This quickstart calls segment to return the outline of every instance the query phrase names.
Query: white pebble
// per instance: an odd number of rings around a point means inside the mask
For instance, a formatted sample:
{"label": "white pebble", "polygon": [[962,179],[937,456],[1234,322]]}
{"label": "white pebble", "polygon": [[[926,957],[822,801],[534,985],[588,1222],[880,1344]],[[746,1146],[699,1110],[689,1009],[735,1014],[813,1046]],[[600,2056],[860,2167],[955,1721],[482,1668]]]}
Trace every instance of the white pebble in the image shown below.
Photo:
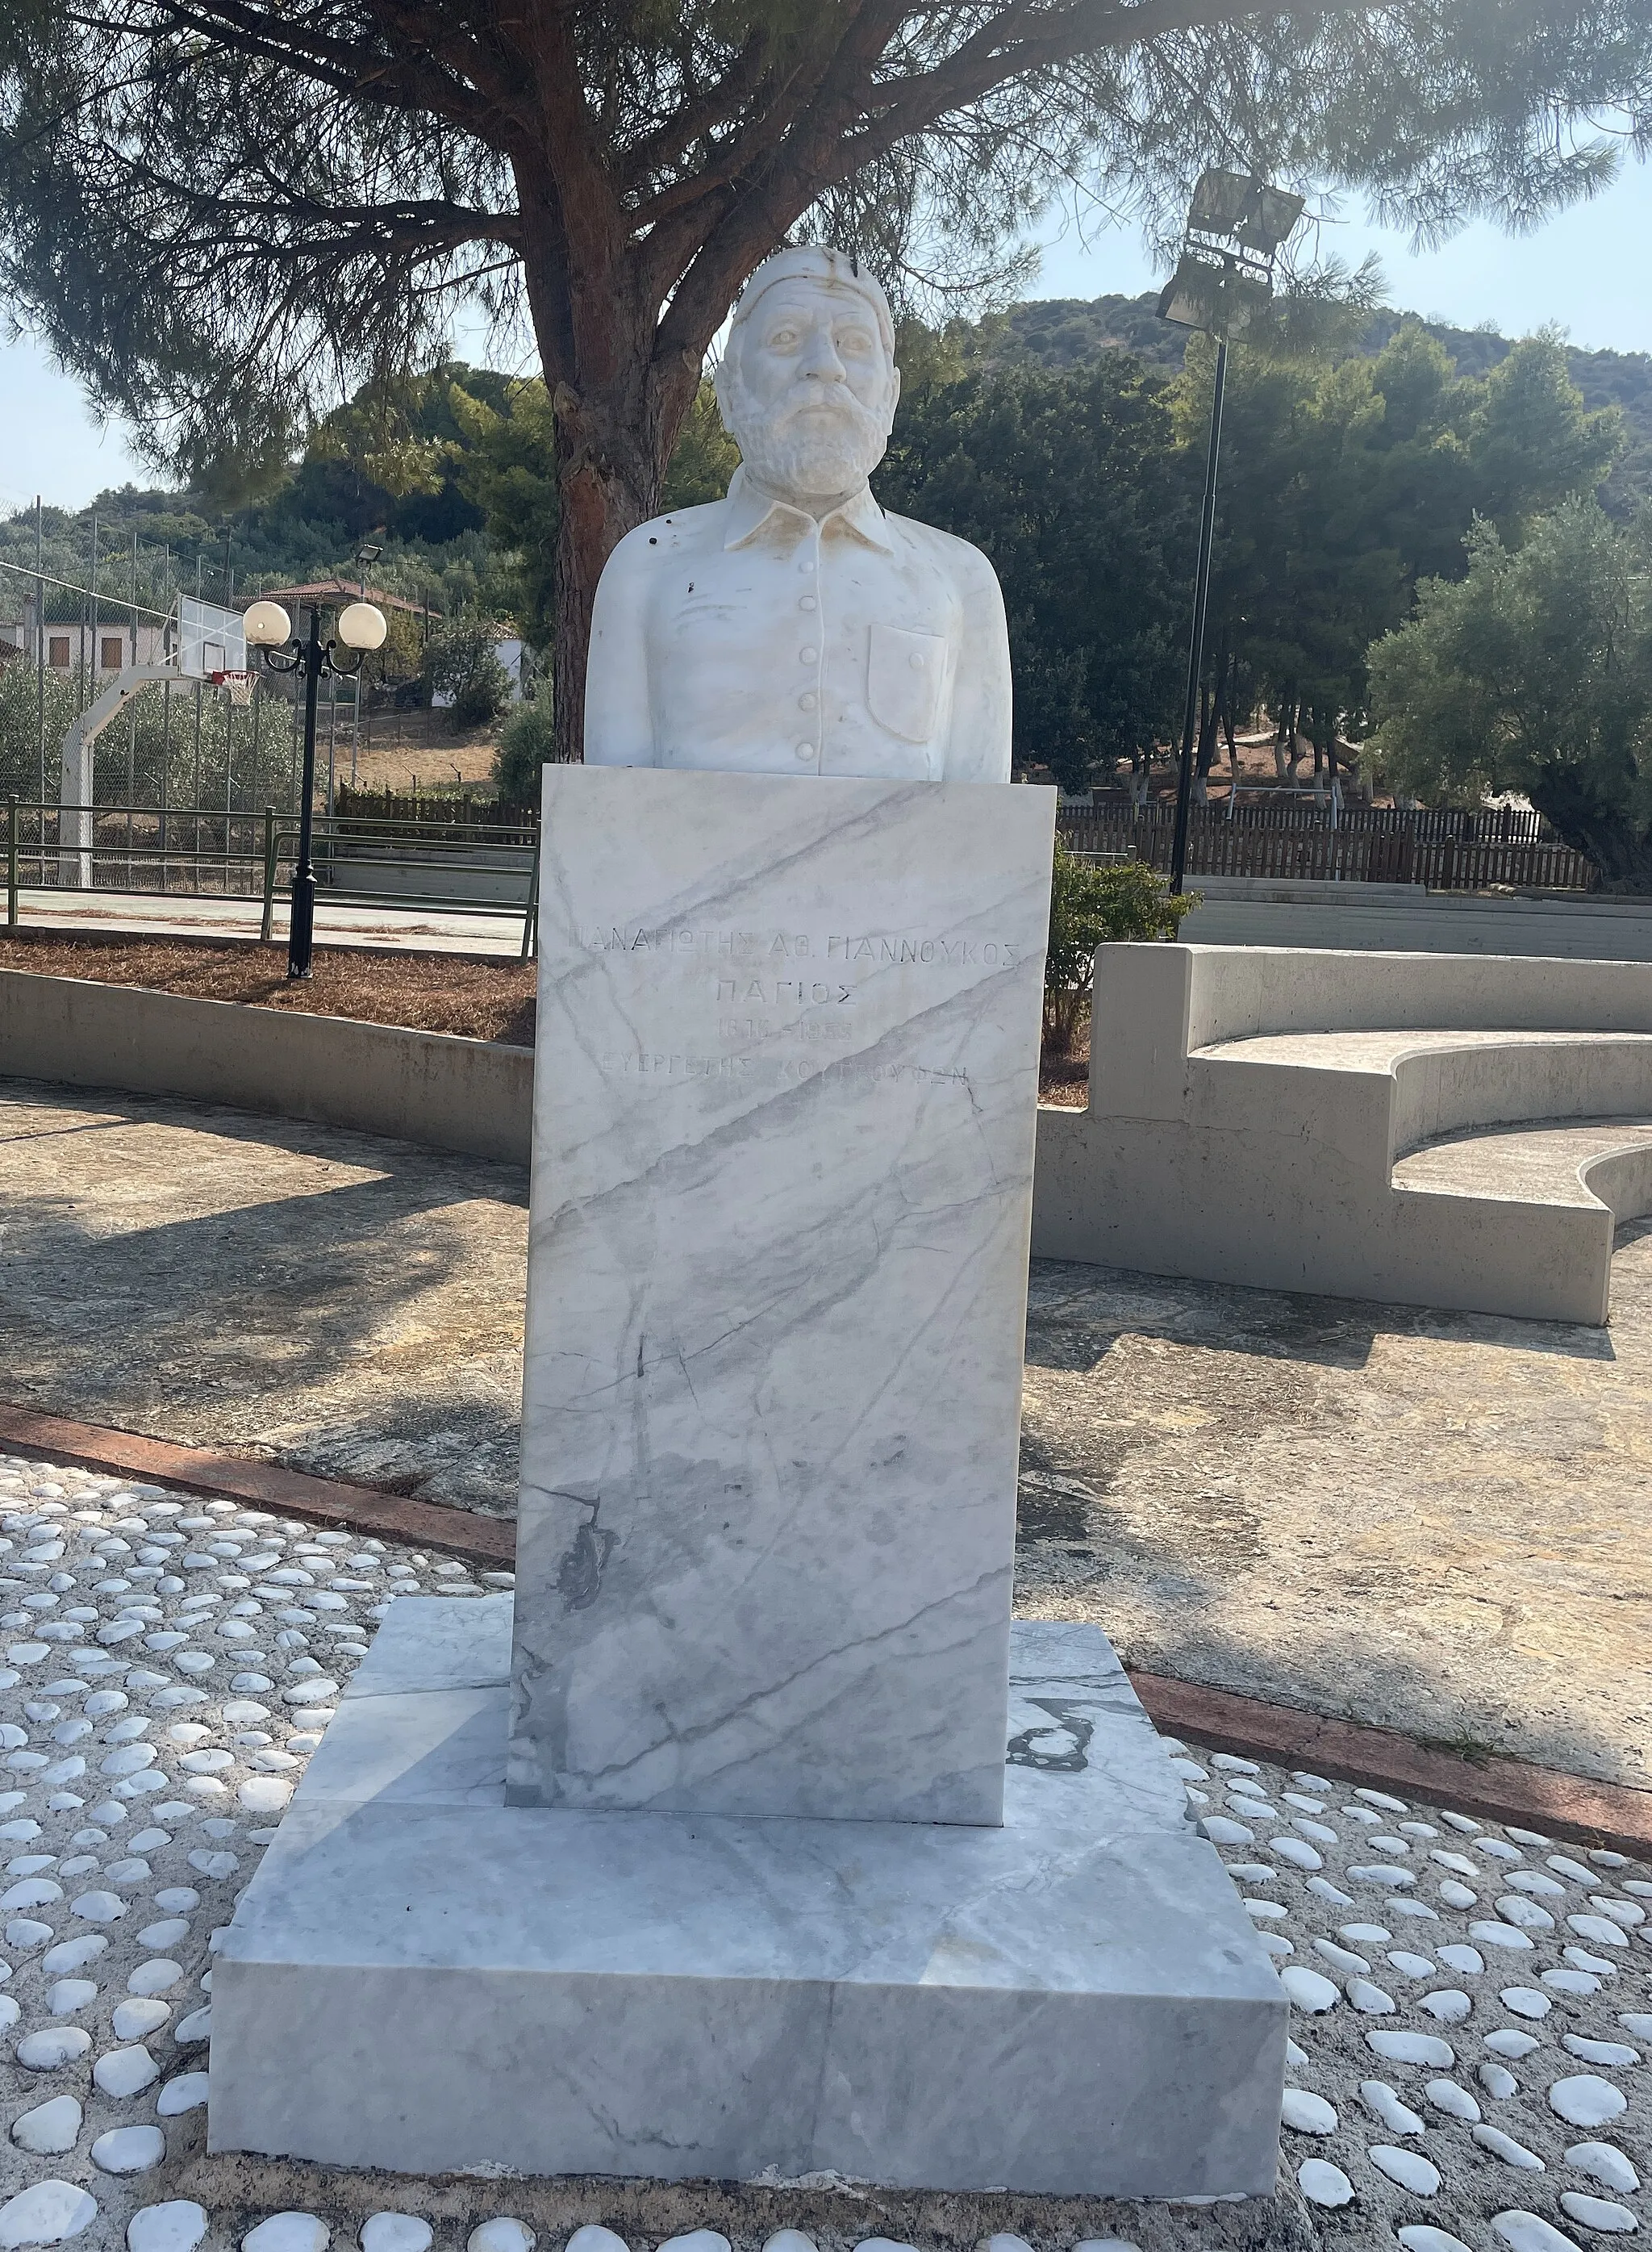
{"label": "white pebble", "polygon": [[1454,2052],[1446,2041],[1430,2035],[1398,2029],[1372,2028],[1364,2036],[1367,2046],[1385,2061],[1429,2067],[1436,2070],[1448,2070],[1455,2062]]}
{"label": "white pebble", "polygon": [[1489,2096],[1500,2101],[1510,2099],[1518,2092],[1518,2084],[1512,2075],[1503,2066],[1484,2061],[1477,2068],[1476,2076]]}
{"label": "white pebble", "polygon": [[1420,2006],[1440,2023],[1457,2024],[1470,2016],[1473,2005],[1469,1996],[1460,1990],[1447,1989],[1435,1991],[1421,1998]]}
{"label": "white pebble", "polygon": [[93,2080],[102,2092],[118,2099],[133,2096],[151,2084],[158,2075],[158,2068],[148,2049],[140,2044],[110,2050],[97,2059],[93,2068]]}
{"label": "white pebble", "polygon": [[1339,1991],[1330,1980],[1304,1966],[1292,1964],[1279,1972],[1280,1982],[1294,2005],[1308,2013],[1322,2012],[1334,2007],[1340,1998]]}
{"label": "white pebble", "polygon": [[298,2211],[281,2212],[256,2225],[241,2239],[241,2252],[325,2252],[330,2240],[330,2229],[316,2216]]}
{"label": "white pebble", "polygon": [[1500,2000],[1514,2014],[1532,2020],[1539,2020],[1548,2014],[1552,2005],[1549,1997],[1538,1990],[1528,1987],[1515,1987],[1501,1991]]}
{"label": "white pebble", "polygon": [[483,2222],[467,2238],[467,2252],[532,2252],[537,2240],[534,2232],[520,2221],[510,2216],[498,2216]]}
{"label": "white pebble", "polygon": [[126,2000],[116,2006],[112,2014],[111,2026],[117,2040],[123,2042],[140,2041],[165,2025],[171,2015],[170,2005],[151,1998],[139,1997]]}
{"label": "white pebble", "polygon": [[19,2040],[16,2052],[18,2062],[31,2071],[54,2071],[86,2054],[91,2047],[91,2036],[83,2028],[65,2026],[45,2026]]}
{"label": "white pebble", "polygon": [[1407,2136],[1425,2132],[1425,2122],[1402,2103],[1391,2087],[1379,2081],[1369,2080],[1361,2083],[1360,2092],[1363,2101],[1374,2117],[1392,2133]]}
{"label": "white pebble", "polygon": [[58,2179],[50,2179],[32,2185],[0,2207],[0,2252],[21,2252],[21,2248],[52,2246],[79,2235],[96,2219],[99,2208],[94,2200],[80,2186]]}
{"label": "white pebble", "polygon": [[[629,2252],[625,2240],[609,2229],[594,2224],[584,2224],[570,2239],[565,2252]],[[766,2241],[762,2252],[816,2252],[813,2242],[793,2230],[782,2230]]]}
{"label": "white pebble", "polygon": [[1633,2212],[1621,2204],[1575,2192],[1563,2192],[1558,2201],[1568,2216],[1586,2228],[1606,2233],[1629,2233],[1637,2230],[1639,2224]]}
{"label": "white pebble", "polygon": [[1424,2224],[1412,2224],[1399,2228],[1395,2233],[1399,2242],[1406,2252],[1469,2252],[1469,2248],[1459,2239],[1437,2228]]}
{"label": "white pebble", "polygon": [[194,2012],[179,2022],[174,2031],[174,2040],[182,2047],[210,2040],[211,2005]]}
{"label": "white pebble", "polygon": [[1470,1937],[1482,1947],[1489,1946],[1512,1951],[1531,1950],[1533,1943],[1526,1934],[1506,1923],[1494,1921],[1475,1921],[1469,1923],[1468,1929]]}
{"label": "white pebble", "polygon": [[1485,2045],[1499,2055],[1508,2059],[1517,2060],[1531,2054],[1542,2045],[1538,2038],[1511,2027],[1497,2028],[1485,2036]]}
{"label": "white pebble", "polygon": [[10,2129],[11,2140],[20,2148],[36,2155],[59,2154],[73,2149],[80,2133],[83,2116],[81,2105],[74,2096],[66,2095],[55,2097],[17,2117]]}
{"label": "white pebble", "polygon": [[1356,1977],[1349,1978],[1345,1989],[1349,2001],[1356,2010],[1365,2014],[1392,2014],[1397,2007],[1392,1996],[1366,1978]]}
{"label": "white pebble", "polygon": [[1225,1817],[1215,1815],[1206,1815],[1201,1818],[1200,1827],[1211,1842],[1218,1845],[1235,1845],[1254,1842],[1254,1833],[1250,1829]]}
{"label": "white pebble", "polygon": [[1322,2159],[1308,2158],[1297,2170],[1297,2182],[1304,2196],[1312,2203],[1322,2207],[1334,2208],[1350,2203],[1354,2196],[1353,2185],[1340,2169]]}
{"label": "white pebble", "polygon": [[127,2252],[195,2252],[206,2233],[209,2219],[204,2208],[191,2200],[177,2200],[142,2208],[128,2221],[126,2238]]}
{"label": "white pebble", "polygon": [[1507,2164],[1518,2169],[1537,2172],[1545,2171],[1544,2161],[1536,2154],[1502,2130],[1488,2123],[1481,2123],[1471,2130],[1474,2140]]}
{"label": "white pebble", "polygon": [[1323,1867],[1322,1857],[1302,1838],[1281,1835],[1269,1840],[1270,1848],[1280,1859],[1298,1868],[1307,1871],[1318,1871]]}
{"label": "white pebble", "polygon": [[1620,2067],[1635,2065],[1641,2061],[1641,2052],[1626,2044],[1598,2041],[1572,2033],[1562,2036],[1562,2045],[1570,2054],[1584,2061],[1603,2066]]}
{"label": "white pebble", "polygon": [[362,2252],[427,2252],[434,2239],[430,2224],[415,2216],[386,2211],[377,2213],[367,2220],[361,2232]]}
{"label": "white pebble", "polygon": [[1572,2146],[1564,2153],[1565,2164],[1607,2187],[1622,2193],[1633,2193],[1640,2188],[1640,2178],[1630,2160],[1614,2146],[1596,2141],[1588,2141]]}
{"label": "white pebble", "polygon": [[126,1912],[125,1904],[113,1893],[107,1890],[94,1890],[79,1897],[72,1904],[73,1913],[85,1920],[100,1923],[112,1922],[122,1917]]}
{"label": "white pebble", "polygon": [[1600,2127],[1621,2116],[1627,2108],[1627,2099],[1615,2086],[1597,2075],[1585,2075],[1565,2078],[1551,2085],[1547,2096],[1551,2110],[1570,2124],[1586,2128]]}
{"label": "white pebble", "polygon": [[1481,2118],[1480,2108],[1472,2095],[1451,2080],[1440,2078],[1431,2081],[1425,2089],[1426,2099],[1436,2109],[1456,2119],[1470,2123],[1477,2123]]}
{"label": "white pebble", "polygon": [[1528,2211],[1515,2209],[1493,2216],[1491,2226],[1497,2235],[1516,2252],[1580,2252],[1573,2241],[1544,2220]]}
{"label": "white pebble", "polygon": [[1567,1928],[1579,1937],[1595,1944],[1622,1950],[1629,1944],[1628,1935],[1616,1922],[1601,1916],[1588,1915],[1573,1915],[1566,1918]]}
{"label": "white pebble", "polygon": [[116,2175],[128,2175],[148,2171],[165,2156],[165,2137],[161,2129],[143,2124],[109,2130],[93,2142],[90,2153],[93,2161],[101,2171]]}
{"label": "white pebble", "polygon": [[1368,2150],[1369,2159],[1385,2177],[1414,2193],[1427,2198],[1437,2193],[1442,2179],[1436,2166],[1419,2153],[1396,2147],[1378,2144]]}
{"label": "white pebble", "polygon": [[1337,2113],[1330,2103],[1316,2094],[1288,2086],[1284,2091],[1281,2116],[1283,2125],[1295,2131],[1327,2136],[1336,2131],[1338,2123]]}
{"label": "white pebble", "polygon": [[1450,1944],[1440,1947],[1438,1950],[1440,1961],[1449,1969],[1461,1975],[1479,1975],[1485,1970],[1485,1961],[1478,1950],[1465,1944]]}
{"label": "white pebble", "polygon": [[167,2082],[156,2103],[157,2114],[163,2117],[180,2116],[206,2104],[209,2094],[209,2075],[203,2070],[177,2075]]}
{"label": "white pebble", "polygon": [[[731,2252],[729,2239],[718,2233],[706,2228],[681,2234],[668,2239],[659,2249],[659,2252]],[[524,2244],[524,2252],[528,2252],[528,2246]],[[516,2252],[513,2245],[509,2252]],[[528,2245],[532,2243],[530,2236]]]}

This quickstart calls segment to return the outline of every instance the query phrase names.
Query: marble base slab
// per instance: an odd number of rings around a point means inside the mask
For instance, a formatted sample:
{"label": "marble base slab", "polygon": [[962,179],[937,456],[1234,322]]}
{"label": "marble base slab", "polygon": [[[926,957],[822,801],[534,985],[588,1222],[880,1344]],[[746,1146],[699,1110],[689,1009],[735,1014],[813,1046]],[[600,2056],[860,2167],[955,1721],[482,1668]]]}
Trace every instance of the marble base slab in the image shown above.
{"label": "marble base slab", "polygon": [[1000,1817],[1026,1280],[1054,793],[1046,789],[566,766],[545,768],[540,866],[539,979],[510,1797],[518,1804],[996,1824]]}
{"label": "marble base slab", "polygon": [[354,1679],[215,1956],[209,2146],[419,2173],[468,2170],[783,2181],[825,2172],[887,2186],[1156,2197],[1270,2193],[1275,2177],[1288,2005],[1268,1958],[1102,1633],[1084,1624],[1017,1623],[1011,1637],[1011,1732],[1002,1828],[511,1807],[503,1799],[510,1598],[398,1600]]}

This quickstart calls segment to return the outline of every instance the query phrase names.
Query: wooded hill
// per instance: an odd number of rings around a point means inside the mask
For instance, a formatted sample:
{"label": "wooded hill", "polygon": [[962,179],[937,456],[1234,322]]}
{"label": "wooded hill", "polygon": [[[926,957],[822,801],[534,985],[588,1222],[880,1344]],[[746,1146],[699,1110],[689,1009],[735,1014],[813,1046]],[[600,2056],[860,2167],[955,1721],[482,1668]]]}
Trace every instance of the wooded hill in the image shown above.
{"label": "wooded hill", "polygon": [[[1127,351],[1144,365],[1174,372],[1182,366],[1187,332],[1158,319],[1154,294],[1135,296],[1106,295],[1093,300],[1031,300],[976,325],[979,356],[989,365],[1030,365],[1052,371],[1080,365],[1111,351]],[[1609,513],[1626,518],[1652,496],[1652,353],[1582,350],[1565,345],[1568,371],[1590,409],[1615,406],[1622,415],[1628,444],[1601,490]],[[1489,327],[1469,330],[1425,321],[1426,330],[1442,344],[1462,377],[1482,376],[1506,358],[1513,342]],[[1359,354],[1373,358],[1385,348],[1408,315],[1387,309],[1374,314],[1357,344]]]}

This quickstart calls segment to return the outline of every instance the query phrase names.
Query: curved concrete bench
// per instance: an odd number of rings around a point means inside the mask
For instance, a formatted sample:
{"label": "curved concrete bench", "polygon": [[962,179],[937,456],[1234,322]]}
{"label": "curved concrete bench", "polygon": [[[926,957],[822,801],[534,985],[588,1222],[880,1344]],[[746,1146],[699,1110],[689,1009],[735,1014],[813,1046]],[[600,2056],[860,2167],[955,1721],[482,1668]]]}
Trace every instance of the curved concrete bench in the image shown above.
{"label": "curved concrete bench", "polygon": [[[1640,965],[1280,953],[1246,963],[1244,949],[1121,946],[1100,949],[1089,1109],[1041,1112],[1033,1234],[1035,1252],[1229,1282],[1598,1324],[1607,1319],[1614,1219],[1642,1210],[1637,1122],[1652,1117],[1652,969]],[[1592,1184],[1609,1194],[1485,1193],[1483,1177],[1451,1181],[1446,1158],[1425,1191],[1404,1170],[1408,1152],[1470,1129],[1620,1117],[1631,1124],[1589,1152]],[[1478,1024],[1449,1021],[1473,1007],[1483,1012]]]}

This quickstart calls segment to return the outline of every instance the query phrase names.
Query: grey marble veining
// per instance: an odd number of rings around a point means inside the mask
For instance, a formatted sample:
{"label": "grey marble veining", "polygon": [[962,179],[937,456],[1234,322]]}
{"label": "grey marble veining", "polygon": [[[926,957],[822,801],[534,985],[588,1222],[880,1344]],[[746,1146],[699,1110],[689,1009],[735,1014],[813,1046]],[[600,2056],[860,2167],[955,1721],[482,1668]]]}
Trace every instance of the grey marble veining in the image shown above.
{"label": "grey marble veining", "polygon": [[1099,1629],[1017,1624],[1003,1827],[516,1808],[503,1803],[503,1700],[498,1687],[449,1687],[464,1637],[488,1635],[477,1605],[408,1604],[382,1672],[405,1682],[428,1633],[435,1688],[384,1690],[375,1649],[358,1673],[367,1693],[344,1700],[215,1957],[212,2144],[355,2165],[751,2179],[827,2171],[884,2183],[1155,2196],[1263,2193],[1272,2186],[1283,2072],[1285,1997],[1214,1851],[1194,1831],[1181,1787]]}
{"label": "grey marble veining", "polygon": [[566,767],[545,771],[540,990],[510,1797],[515,1804],[989,1824],[1000,1820],[1022,1340],[1053,794],[1022,788]]}

